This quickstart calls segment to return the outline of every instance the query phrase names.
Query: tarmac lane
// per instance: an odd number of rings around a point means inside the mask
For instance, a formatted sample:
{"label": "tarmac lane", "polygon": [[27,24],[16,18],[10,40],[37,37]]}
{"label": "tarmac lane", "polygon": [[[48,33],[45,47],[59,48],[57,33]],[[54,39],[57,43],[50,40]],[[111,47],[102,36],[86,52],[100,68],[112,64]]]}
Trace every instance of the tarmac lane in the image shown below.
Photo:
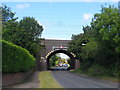
{"label": "tarmac lane", "polygon": [[94,78],[87,76],[83,76],[77,75],[73,73],[71,73],[68,71],[53,71],[51,72],[54,78],[65,88],[118,88],[118,84],[119,83],[110,81],[106,80],[103,80],[95,78]]}

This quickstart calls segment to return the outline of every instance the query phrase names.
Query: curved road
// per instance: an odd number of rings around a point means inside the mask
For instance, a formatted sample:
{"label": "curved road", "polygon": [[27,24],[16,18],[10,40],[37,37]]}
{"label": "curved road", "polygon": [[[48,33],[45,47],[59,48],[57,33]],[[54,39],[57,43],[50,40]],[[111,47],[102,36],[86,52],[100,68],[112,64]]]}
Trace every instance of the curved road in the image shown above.
{"label": "curved road", "polygon": [[69,72],[70,71],[53,71],[51,72],[55,79],[65,88],[118,88],[118,83],[105,80],[98,79],[91,77],[81,75],[77,75]]}

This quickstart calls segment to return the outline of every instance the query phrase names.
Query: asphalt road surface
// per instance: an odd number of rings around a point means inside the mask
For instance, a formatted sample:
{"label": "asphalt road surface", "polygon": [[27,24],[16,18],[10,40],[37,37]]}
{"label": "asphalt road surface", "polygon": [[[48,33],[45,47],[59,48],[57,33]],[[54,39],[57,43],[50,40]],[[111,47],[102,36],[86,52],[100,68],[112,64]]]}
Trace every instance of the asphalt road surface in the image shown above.
{"label": "asphalt road surface", "polygon": [[103,80],[95,78],[82,75],[78,75],[71,73],[68,71],[52,71],[52,74],[57,81],[65,88],[118,88],[118,83],[116,82],[112,82],[107,80]]}
{"label": "asphalt road surface", "polygon": [[69,68],[67,67],[52,67],[51,70],[67,70]]}

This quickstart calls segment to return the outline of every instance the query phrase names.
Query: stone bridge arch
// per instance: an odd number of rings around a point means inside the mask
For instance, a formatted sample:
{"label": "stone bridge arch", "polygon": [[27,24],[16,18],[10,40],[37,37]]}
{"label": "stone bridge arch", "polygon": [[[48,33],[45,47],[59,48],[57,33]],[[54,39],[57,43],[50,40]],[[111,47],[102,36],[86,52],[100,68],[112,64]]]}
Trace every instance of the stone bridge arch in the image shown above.
{"label": "stone bridge arch", "polygon": [[71,60],[71,62],[69,62],[70,66],[70,69],[75,69],[76,56],[72,53],[69,52],[65,50],[59,49],[61,50],[50,51],[52,52],[48,53],[47,57],[46,55],[47,64],[47,68],[49,71],[50,67],[50,63],[49,59],[54,55],[58,53],[62,53],[67,55]]}
{"label": "stone bridge arch", "polygon": [[[67,51],[68,43],[72,40],[64,40],[50,39],[43,39],[39,42],[45,47],[40,51],[41,59],[42,60],[37,60],[37,69],[40,70],[45,70],[49,69],[49,58],[53,55],[57,53],[63,53],[69,56],[71,60],[71,69],[79,68],[80,64],[79,60],[74,60],[76,59],[74,54],[72,53]],[[76,64],[77,63],[79,64]]]}

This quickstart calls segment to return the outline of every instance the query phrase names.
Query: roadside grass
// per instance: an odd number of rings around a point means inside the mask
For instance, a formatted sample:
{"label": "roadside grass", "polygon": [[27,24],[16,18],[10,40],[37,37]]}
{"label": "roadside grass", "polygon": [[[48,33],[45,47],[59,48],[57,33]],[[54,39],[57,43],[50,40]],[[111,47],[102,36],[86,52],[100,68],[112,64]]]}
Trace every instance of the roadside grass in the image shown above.
{"label": "roadside grass", "polygon": [[39,74],[40,85],[38,86],[41,88],[64,88],[55,80],[50,71],[41,71]]}
{"label": "roadside grass", "polygon": [[116,82],[120,81],[120,79],[119,79],[116,77],[104,76],[105,75],[101,76],[95,76],[94,74],[94,76],[89,73],[81,71],[80,69],[76,69],[78,70],[74,70],[70,72],[78,74],[83,75],[94,77],[105,80],[109,80],[115,82]]}
{"label": "roadside grass", "polygon": [[118,82],[119,81],[118,78],[111,77],[105,76],[100,76],[102,77],[97,77],[105,80],[109,80],[114,82]]}

